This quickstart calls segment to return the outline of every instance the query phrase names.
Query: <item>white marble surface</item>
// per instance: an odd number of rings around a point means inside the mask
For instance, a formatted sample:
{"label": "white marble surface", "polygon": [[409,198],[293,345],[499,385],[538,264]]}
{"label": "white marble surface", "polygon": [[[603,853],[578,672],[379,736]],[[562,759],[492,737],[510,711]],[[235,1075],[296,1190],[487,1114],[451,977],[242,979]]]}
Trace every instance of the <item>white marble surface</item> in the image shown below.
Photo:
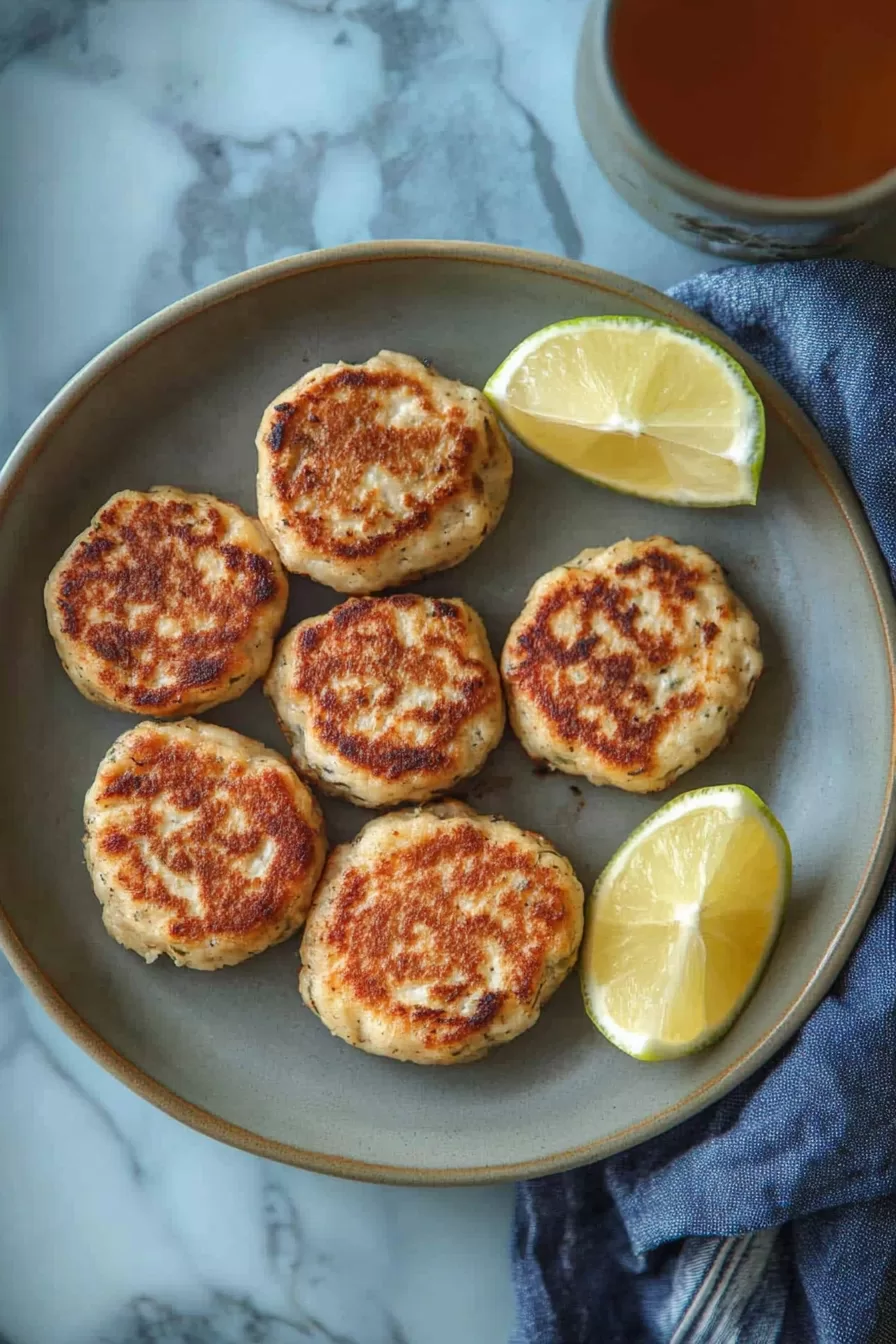
{"label": "white marble surface", "polygon": [[[3,453],[65,378],[120,331],[186,292],[248,266],[305,249],[373,237],[468,237],[568,253],[664,287],[702,268],[707,260],[655,233],[614,196],[592,163],[578,134],[572,106],[573,51],[586,0],[0,0],[0,449]],[[67,1041],[0,962],[0,1344],[324,1344],[500,1344],[512,1316],[507,1259],[512,1191],[508,1188],[437,1191],[366,1187],[278,1167],[195,1135],[133,1096]],[[864,244],[865,255],[896,259],[890,230]]]}

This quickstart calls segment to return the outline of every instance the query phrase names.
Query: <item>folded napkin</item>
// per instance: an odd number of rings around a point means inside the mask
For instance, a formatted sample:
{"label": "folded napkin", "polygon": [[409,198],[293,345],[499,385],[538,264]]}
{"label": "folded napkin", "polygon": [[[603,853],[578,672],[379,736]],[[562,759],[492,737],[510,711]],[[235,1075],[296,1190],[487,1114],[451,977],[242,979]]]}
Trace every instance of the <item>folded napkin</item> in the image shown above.
{"label": "folded napkin", "polygon": [[[523,1183],[518,1192],[513,1265],[517,1312],[514,1344],[801,1344],[879,1344],[896,1340],[896,870],[894,865],[860,943],[834,987],[790,1044],[756,1075],[720,1102],[661,1137],[586,1169]],[[896,574],[896,271],[856,261],[829,260],[728,269],[696,277],[671,293],[729,333],[782,383],[814,421],[855,486],[891,571]]]}

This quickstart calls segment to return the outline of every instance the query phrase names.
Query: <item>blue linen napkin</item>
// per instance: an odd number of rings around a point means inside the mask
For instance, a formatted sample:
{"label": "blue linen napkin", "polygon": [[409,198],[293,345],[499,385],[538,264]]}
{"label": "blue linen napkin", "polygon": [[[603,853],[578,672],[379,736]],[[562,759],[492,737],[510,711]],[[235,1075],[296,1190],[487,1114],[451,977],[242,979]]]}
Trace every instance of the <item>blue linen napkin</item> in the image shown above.
{"label": "blue linen napkin", "polygon": [[[896,869],[894,864],[865,933],[839,980],[790,1044],[758,1074],[715,1105],[664,1135],[589,1168],[523,1183],[518,1190],[513,1259],[517,1315],[513,1344],[851,1344],[896,1342]],[[670,292],[729,333],[782,383],[808,413],[852,480],[888,565],[896,575],[896,271],[858,261],[826,260],[728,269],[698,276]]]}

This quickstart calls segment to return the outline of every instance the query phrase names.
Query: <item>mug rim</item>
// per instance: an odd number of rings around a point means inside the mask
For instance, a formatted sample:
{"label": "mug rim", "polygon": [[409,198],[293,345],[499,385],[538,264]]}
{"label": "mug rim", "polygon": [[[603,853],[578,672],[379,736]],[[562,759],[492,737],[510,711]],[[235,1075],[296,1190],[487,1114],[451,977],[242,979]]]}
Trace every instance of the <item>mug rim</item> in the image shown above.
{"label": "mug rim", "polygon": [[881,176],[849,191],[809,197],[786,197],[746,191],[720,184],[679,163],[656,144],[636,119],[616,78],[609,52],[608,30],[613,10],[625,0],[594,0],[585,21],[592,27],[592,53],[597,73],[621,117],[630,141],[629,148],[647,171],[683,196],[695,198],[722,214],[736,213],[749,218],[802,221],[860,214],[885,202],[890,195],[896,200],[896,165]]}

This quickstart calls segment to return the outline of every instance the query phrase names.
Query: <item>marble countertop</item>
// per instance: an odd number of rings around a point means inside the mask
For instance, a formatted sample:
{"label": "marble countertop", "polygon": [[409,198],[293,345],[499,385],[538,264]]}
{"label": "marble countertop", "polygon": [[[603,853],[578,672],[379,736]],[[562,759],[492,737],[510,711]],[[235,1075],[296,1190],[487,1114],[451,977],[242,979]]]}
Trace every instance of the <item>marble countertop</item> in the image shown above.
{"label": "marble countertop", "polygon": [[[181,295],[248,266],[316,247],[378,237],[472,238],[567,253],[663,288],[713,262],[655,232],[615,196],[592,162],[577,130],[572,103],[573,52],[587,0],[3,0],[0,4],[0,450],[3,454],[66,378],[119,332]],[[218,1145],[163,1116],[104,1073],[60,1033],[0,962],[0,1344],[458,1344],[499,1344],[510,1331],[510,1188],[415,1190],[359,1185],[288,1169]],[[890,228],[865,241],[862,254],[896,261],[896,236]]]}

